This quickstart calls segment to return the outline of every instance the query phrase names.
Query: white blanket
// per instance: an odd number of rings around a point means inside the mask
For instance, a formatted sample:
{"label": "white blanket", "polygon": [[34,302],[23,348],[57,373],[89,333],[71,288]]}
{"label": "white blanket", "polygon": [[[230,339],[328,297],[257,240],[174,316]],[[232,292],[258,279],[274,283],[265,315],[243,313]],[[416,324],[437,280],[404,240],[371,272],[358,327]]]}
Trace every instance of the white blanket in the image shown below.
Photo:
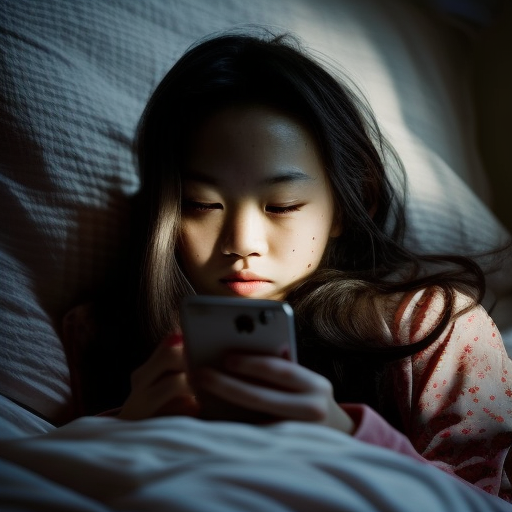
{"label": "white blanket", "polygon": [[164,418],[131,422],[112,418],[90,417],[77,420],[59,429],[49,428],[46,434],[28,436],[4,419],[0,421],[0,482],[0,509],[4,511],[47,512],[96,511],[251,512],[319,511],[354,512],[392,511],[397,512],[497,512],[510,511],[512,507],[500,499],[470,487],[437,469],[385,449],[369,445],[325,427],[291,422],[262,427],[222,422],[206,422],[186,417]]}

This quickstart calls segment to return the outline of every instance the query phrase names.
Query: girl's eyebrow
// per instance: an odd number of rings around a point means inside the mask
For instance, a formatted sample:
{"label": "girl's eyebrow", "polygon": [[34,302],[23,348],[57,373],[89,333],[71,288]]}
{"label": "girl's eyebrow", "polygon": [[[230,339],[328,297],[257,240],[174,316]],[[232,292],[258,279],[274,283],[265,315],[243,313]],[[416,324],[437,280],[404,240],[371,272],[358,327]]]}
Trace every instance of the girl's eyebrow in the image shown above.
{"label": "girl's eyebrow", "polygon": [[270,185],[284,183],[288,182],[307,181],[312,181],[315,179],[308,174],[300,170],[296,169],[289,170],[283,171],[277,174],[263,180],[263,183]]}
{"label": "girl's eyebrow", "polygon": [[[262,185],[272,185],[290,182],[297,182],[314,181],[314,178],[302,171],[297,169],[291,169],[289,170],[281,171],[273,175],[263,179],[261,182]],[[220,181],[215,176],[191,170],[189,170],[184,174],[184,179],[188,181],[196,181],[211,185],[218,185]]]}

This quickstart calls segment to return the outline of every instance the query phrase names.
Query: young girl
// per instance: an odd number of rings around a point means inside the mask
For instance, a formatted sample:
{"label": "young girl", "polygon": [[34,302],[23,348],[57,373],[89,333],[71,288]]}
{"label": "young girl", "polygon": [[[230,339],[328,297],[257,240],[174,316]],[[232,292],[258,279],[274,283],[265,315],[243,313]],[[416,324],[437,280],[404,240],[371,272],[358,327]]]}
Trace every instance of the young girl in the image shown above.
{"label": "young girl", "polygon": [[[190,49],[172,68],[155,91],[143,115],[137,140],[142,186],[136,207],[133,252],[122,277],[94,307],[80,308],[68,316],[64,330],[69,341],[82,338],[87,348],[83,361],[82,398],[86,414],[122,404],[118,417],[133,419],[165,414],[201,415],[201,403],[197,403],[192,389],[205,389],[217,397],[276,418],[322,423],[367,441],[389,447],[429,461],[491,493],[510,498],[508,451],[512,441],[512,368],[495,325],[478,303],[483,293],[483,276],[477,265],[464,257],[414,255],[401,244],[405,226],[398,160],[384,140],[368,111],[349,89],[285,37],[230,35],[208,39]],[[300,365],[272,356],[229,354],[221,371],[206,367],[190,377],[185,370],[178,311],[182,297],[189,293],[287,300],[295,310]]]}

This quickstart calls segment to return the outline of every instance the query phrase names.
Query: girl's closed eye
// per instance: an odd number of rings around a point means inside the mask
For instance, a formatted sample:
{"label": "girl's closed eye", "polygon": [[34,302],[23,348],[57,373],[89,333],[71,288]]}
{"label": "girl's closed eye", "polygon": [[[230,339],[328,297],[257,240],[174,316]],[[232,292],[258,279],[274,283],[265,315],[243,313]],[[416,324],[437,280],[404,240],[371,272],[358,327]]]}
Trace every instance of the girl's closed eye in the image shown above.
{"label": "girl's closed eye", "polygon": [[223,209],[223,204],[215,202],[214,203],[198,201],[190,199],[183,199],[183,209],[190,211],[201,212],[206,212],[214,210],[219,210]]}
{"label": "girl's closed eye", "polygon": [[303,205],[301,204],[292,204],[290,205],[267,205],[265,208],[266,212],[273,214],[280,215],[291,213],[295,212],[300,210]]}

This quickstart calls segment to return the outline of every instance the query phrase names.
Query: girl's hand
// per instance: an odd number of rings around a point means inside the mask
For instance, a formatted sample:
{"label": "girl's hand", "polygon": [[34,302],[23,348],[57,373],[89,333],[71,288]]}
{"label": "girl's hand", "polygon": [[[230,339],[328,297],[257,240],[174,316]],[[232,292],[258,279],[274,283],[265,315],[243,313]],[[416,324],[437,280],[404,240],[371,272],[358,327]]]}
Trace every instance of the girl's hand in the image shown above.
{"label": "girl's hand", "polygon": [[185,371],[185,367],[181,337],[177,336],[172,337],[160,343],[146,362],[133,372],[131,379],[132,389],[118,416],[123,419],[141,419],[158,416],[169,415],[179,415],[196,416],[198,407],[194,396],[189,386]]}
{"label": "girl's hand", "polygon": [[322,376],[289,360],[273,356],[238,354],[232,354],[227,356],[224,362],[226,373],[210,368],[203,368],[194,373],[194,385],[230,403],[274,416],[280,420],[291,420],[312,422],[328,426],[350,434],[354,431],[353,421],[335,402],[331,383]]}

